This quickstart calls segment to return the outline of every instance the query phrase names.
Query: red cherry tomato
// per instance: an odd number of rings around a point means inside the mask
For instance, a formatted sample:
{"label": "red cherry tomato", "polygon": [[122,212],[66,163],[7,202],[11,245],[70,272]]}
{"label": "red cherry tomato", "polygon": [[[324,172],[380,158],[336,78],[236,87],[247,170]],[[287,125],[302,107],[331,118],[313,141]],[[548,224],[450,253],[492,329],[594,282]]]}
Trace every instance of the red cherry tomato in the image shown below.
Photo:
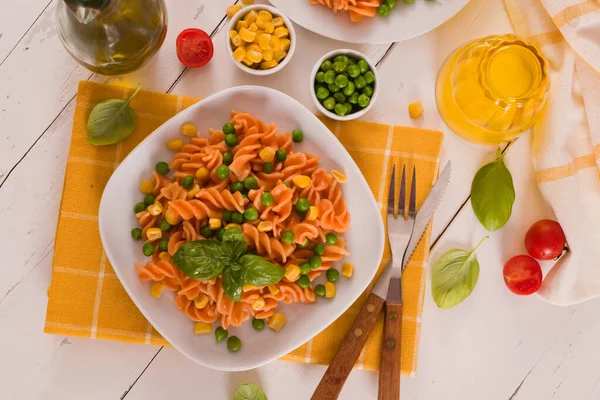
{"label": "red cherry tomato", "polygon": [[541,260],[552,260],[559,256],[562,252],[565,246],[566,238],[562,229],[558,222],[549,219],[545,219],[536,222],[530,227],[525,236],[525,246],[529,254],[536,259]]}
{"label": "red cherry tomato", "polygon": [[504,266],[503,273],[505,283],[509,290],[518,295],[529,295],[536,292],[542,284],[542,272],[539,263],[534,259],[527,255],[517,255],[508,260]]}
{"label": "red cherry tomato", "polygon": [[214,53],[214,47],[210,36],[202,30],[194,28],[190,28],[182,31],[178,36],[176,40],[177,57],[182,64],[188,67],[194,68],[203,66],[209,62],[212,58]]}

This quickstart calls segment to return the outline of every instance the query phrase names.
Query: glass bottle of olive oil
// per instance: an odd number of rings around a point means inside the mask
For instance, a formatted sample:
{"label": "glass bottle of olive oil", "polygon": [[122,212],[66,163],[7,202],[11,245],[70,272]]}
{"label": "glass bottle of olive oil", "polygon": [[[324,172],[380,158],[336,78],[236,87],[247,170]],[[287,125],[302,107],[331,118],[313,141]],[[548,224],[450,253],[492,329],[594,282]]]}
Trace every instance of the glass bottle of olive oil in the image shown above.
{"label": "glass bottle of olive oil", "polygon": [[92,71],[104,75],[117,75],[129,73],[139,68],[157,52],[164,40],[167,28],[167,20],[166,7],[163,0],[57,0],[56,11],[56,24],[60,39],[67,50],[77,61]]}
{"label": "glass bottle of olive oil", "polygon": [[439,74],[436,86],[436,98],[439,111],[449,128],[462,138],[475,143],[495,145],[513,140],[539,120],[543,111],[549,86],[548,63],[537,48],[513,35],[490,36],[467,44],[459,49],[446,61]]}

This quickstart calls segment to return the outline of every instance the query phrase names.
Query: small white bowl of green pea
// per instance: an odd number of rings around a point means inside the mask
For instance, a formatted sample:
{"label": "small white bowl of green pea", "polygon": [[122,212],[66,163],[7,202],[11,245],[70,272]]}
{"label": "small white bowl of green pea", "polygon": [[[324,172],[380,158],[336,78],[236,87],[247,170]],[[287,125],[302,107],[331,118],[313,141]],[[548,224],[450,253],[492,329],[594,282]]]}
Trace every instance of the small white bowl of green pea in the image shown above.
{"label": "small white bowl of green pea", "polygon": [[375,65],[363,54],[357,51],[349,49],[340,49],[326,53],[315,65],[310,76],[310,90],[313,101],[320,112],[333,119],[343,121],[356,119],[368,112],[375,102],[378,94],[379,78]]}

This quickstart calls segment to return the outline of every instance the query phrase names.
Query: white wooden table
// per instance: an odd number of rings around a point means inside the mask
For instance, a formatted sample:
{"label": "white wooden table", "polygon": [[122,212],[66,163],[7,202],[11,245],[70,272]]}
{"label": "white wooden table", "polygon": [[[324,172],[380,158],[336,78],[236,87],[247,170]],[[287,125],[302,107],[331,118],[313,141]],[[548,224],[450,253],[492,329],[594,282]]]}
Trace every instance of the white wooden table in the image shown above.
{"label": "white wooden table", "polygon": [[[271,399],[308,399],[326,368],[278,361],[256,370],[239,373],[217,372],[195,365],[173,349],[45,335],[43,330],[55,230],[72,125],[76,88],[78,80],[106,81],[82,68],[63,50],[54,27],[54,2],[49,0],[0,0],[0,211],[0,399],[115,399],[138,400],[174,398],[229,399],[239,383],[253,382],[261,385]],[[530,137],[526,134],[508,150],[507,162],[515,180],[517,198],[512,218],[505,228],[493,234],[478,254],[481,265],[480,283],[471,297],[453,310],[439,310],[426,292],[418,377],[402,379],[402,399],[469,399],[502,400],[573,399],[600,399],[599,300],[567,308],[552,307],[534,296],[522,299],[509,293],[502,280],[502,263],[513,254],[524,251],[521,238],[530,224],[541,217],[553,217],[536,188],[529,159]],[[501,0],[474,0],[452,20],[429,34],[389,46],[358,46],[327,40],[297,26],[298,47],[292,62],[275,77],[259,78],[247,75],[232,65],[225,51],[224,11],[229,2],[225,0],[169,0],[169,32],[164,46],[149,65],[126,79],[140,82],[145,89],[201,97],[228,87],[249,83],[270,86],[286,92],[313,109],[306,80],[313,63],[328,50],[344,47],[356,48],[376,60],[385,88],[366,120],[405,125],[415,124],[407,115],[407,104],[420,99],[426,108],[422,126],[446,131],[442,164],[450,158],[455,166],[450,189],[435,219],[432,260],[452,246],[470,247],[486,234],[473,215],[468,199],[471,180],[478,167],[493,157],[494,149],[472,145],[457,138],[445,127],[436,110],[433,89],[440,64],[459,44],[485,35],[512,31]],[[174,37],[186,27],[199,27],[212,34],[216,49],[214,59],[202,69],[184,70],[175,57]],[[377,374],[354,370],[342,393],[341,399],[376,399]]]}

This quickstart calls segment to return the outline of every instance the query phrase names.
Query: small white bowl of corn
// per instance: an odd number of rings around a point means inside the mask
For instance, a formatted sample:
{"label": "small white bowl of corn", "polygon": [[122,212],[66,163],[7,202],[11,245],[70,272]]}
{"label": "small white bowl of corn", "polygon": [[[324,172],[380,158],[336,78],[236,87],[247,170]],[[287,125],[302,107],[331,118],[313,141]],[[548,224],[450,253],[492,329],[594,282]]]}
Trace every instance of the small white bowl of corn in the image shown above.
{"label": "small white bowl of corn", "polygon": [[226,38],[228,51],[232,61],[241,69],[250,74],[257,75],[270,75],[284,68],[292,57],[296,46],[296,35],[291,21],[276,8],[265,5],[254,5],[240,9],[239,6],[231,6],[228,10],[230,21],[228,27],[228,34]]}

